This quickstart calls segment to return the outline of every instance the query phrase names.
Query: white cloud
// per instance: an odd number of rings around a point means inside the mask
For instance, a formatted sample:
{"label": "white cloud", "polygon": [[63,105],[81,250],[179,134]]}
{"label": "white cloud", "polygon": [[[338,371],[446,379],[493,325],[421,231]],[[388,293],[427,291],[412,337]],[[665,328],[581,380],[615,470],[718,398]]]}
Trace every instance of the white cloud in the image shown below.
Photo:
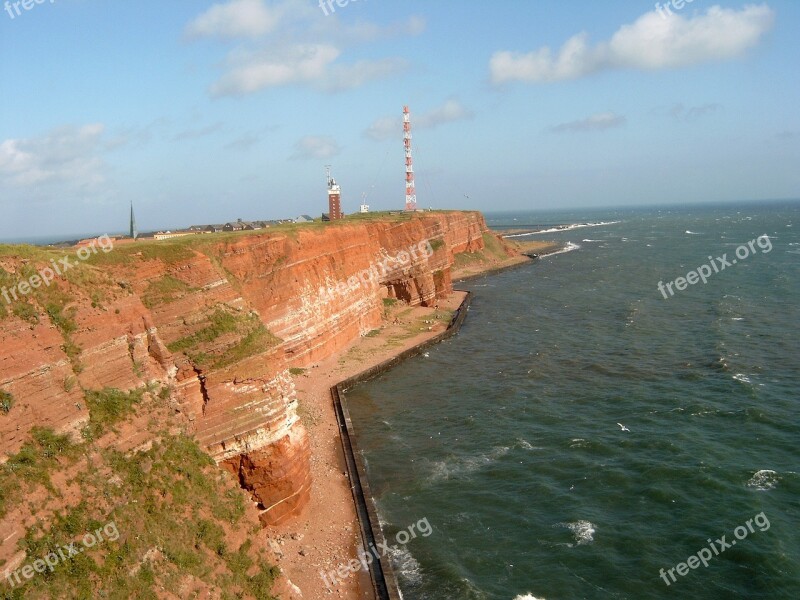
{"label": "white cloud", "polygon": [[257,37],[275,30],[280,22],[283,10],[279,7],[267,7],[262,0],[231,0],[222,4],[216,4],[193,20],[186,28],[186,35],[191,38],[213,37],[227,39],[241,37]]}
{"label": "white cloud", "polygon": [[[457,100],[451,98],[441,106],[420,114],[412,114],[412,128],[417,129],[432,129],[446,123],[469,119],[474,114]],[[379,141],[402,136],[402,116],[384,117],[375,120],[364,132],[364,136],[375,141]]]}
{"label": "white cloud", "polygon": [[249,95],[268,88],[303,84],[327,92],[337,92],[362,86],[371,81],[395,75],[408,69],[408,62],[402,58],[390,57],[346,62],[344,54],[349,47],[401,36],[417,36],[425,30],[425,20],[416,16],[384,26],[362,20],[351,24],[343,22],[336,13],[326,18],[315,4],[304,0],[289,0],[268,4],[263,0],[231,0],[215,5],[188,25],[186,31],[189,38],[210,37],[244,41],[231,49],[223,63],[223,74],[208,88],[212,97]]}
{"label": "white cloud", "polygon": [[583,119],[560,124],[553,127],[549,130],[556,133],[573,132],[600,131],[623,126],[626,122],[626,118],[611,112],[604,112],[595,114]]}
{"label": "white cloud", "polygon": [[106,165],[98,155],[104,146],[105,125],[97,123],[80,127],[68,126],[55,129],[42,136],[25,139],[8,139],[0,142],[0,180],[4,185],[0,187],[9,187],[35,189],[48,184],[61,184],[65,189],[86,191],[105,183]]}
{"label": "white cloud", "polygon": [[329,136],[305,136],[298,141],[295,145],[295,152],[291,158],[294,159],[312,159],[321,160],[330,158],[339,154],[340,149],[335,139]]}
{"label": "white cloud", "polygon": [[213,96],[241,95],[255,92],[268,87],[320,80],[324,75],[329,65],[339,57],[340,51],[333,46],[320,44],[313,45],[296,45],[285,49],[279,54],[268,51],[248,56],[246,53],[238,53],[229,60],[234,65],[228,73],[212,86],[211,91]]}
{"label": "white cloud", "polygon": [[621,26],[608,41],[591,46],[585,33],[578,34],[567,40],[556,56],[547,46],[528,53],[500,51],[494,53],[490,60],[491,81],[496,84],[517,81],[537,83],[574,79],[605,70],[628,68],[651,70],[682,67],[700,63],[735,58],[756,45],[774,23],[774,12],[766,4],[746,6],[740,10],[711,7],[704,13],[689,18],[677,13],[665,19],[655,11],[646,13],[633,23]]}

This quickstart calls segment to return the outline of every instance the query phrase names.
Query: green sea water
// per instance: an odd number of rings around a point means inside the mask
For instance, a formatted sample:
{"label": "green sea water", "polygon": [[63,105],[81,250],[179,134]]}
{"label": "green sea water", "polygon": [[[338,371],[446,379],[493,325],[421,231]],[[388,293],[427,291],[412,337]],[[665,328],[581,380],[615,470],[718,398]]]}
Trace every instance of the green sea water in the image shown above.
{"label": "green sea water", "polygon": [[[387,540],[425,517],[433,530],[392,551],[405,600],[529,600],[701,598],[800,599],[800,308],[800,204],[775,204],[567,213],[487,214],[491,228],[551,228],[556,225],[607,223],[530,237],[571,242],[573,250],[512,270],[455,285],[475,292],[466,322],[459,335],[348,393],[350,409]],[[665,298],[657,287],[713,262],[720,271]],[[743,259],[735,254],[742,243],[748,251]]]}

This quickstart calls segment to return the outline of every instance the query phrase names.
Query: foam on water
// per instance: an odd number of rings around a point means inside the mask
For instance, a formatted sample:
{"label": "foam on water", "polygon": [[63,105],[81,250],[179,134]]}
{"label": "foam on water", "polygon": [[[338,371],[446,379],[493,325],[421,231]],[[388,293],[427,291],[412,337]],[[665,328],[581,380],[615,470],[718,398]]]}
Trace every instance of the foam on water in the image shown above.
{"label": "foam on water", "polygon": [[540,598],[535,596],[529,593],[524,595],[519,595],[514,598],[514,600],[545,600],[544,598]]}
{"label": "foam on water", "polygon": [[493,463],[505,455],[510,451],[510,447],[506,446],[498,446],[488,452],[473,456],[465,457],[455,457],[449,458],[443,461],[438,461],[432,464],[432,473],[429,480],[433,483],[458,477],[468,476],[476,471]]}
{"label": "foam on water", "polygon": [[759,491],[767,491],[776,487],[780,479],[778,475],[774,470],[764,469],[756,472],[747,483],[747,487],[749,487]]}
{"label": "foam on water", "polygon": [[405,546],[392,546],[389,550],[389,557],[396,572],[410,584],[418,584],[422,578],[421,567],[419,563]]}
{"label": "foam on water", "polygon": [[579,520],[578,521],[558,524],[560,526],[570,529],[575,537],[576,545],[586,545],[592,543],[594,540],[594,534],[596,531],[596,526],[588,520]]}

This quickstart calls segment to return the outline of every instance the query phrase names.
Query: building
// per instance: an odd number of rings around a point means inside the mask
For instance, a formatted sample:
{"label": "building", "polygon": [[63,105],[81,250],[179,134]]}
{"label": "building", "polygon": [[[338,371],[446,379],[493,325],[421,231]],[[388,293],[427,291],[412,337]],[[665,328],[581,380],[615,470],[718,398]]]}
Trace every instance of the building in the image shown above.
{"label": "building", "polygon": [[295,219],[295,223],[309,223],[313,222],[313,218],[311,216],[307,215],[301,215]]}
{"label": "building", "polygon": [[328,194],[329,220],[333,221],[334,220],[342,219],[344,216],[341,209],[341,199],[340,188],[331,175],[331,167],[327,165],[326,169],[328,188]]}
{"label": "building", "polygon": [[192,235],[199,234],[199,231],[194,231],[181,230],[173,232],[171,231],[162,232],[158,232],[153,235],[155,240],[161,240],[170,239]]}

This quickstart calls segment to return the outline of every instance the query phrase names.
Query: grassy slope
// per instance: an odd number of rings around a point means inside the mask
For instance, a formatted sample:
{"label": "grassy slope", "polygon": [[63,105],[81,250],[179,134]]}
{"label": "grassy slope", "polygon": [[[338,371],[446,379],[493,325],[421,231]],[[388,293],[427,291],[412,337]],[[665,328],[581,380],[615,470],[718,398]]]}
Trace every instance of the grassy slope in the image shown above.
{"label": "grassy slope", "polygon": [[[260,530],[254,511],[233,478],[219,468],[191,439],[177,432],[164,406],[170,390],[123,393],[115,389],[86,394],[91,417],[80,444],[42,428],[33,429],[31,441],[0,468],[0,516],[17,502],[31,501],[43,487],[51,497],[61,498],[64,493],[53,484],[69,473],[66,483],[82,500],[50,515],[34,505],[32,512],[40,517],[17,544],[26,552],[24,566],[73,541],[81,549],[84,535],[105,527],[107,540],[26,581],[13,587],[5,578],[0,583],[0,598],[109,598],[113,599],[178,597],[173,593],[183,589],[186,595],[210,593],[214,597],[267,599],[277,571],[265,561],[263,549],[248,540]],[[148,427],[155,441],[149,449],[125,454],[98,442],[106,433],[105,442],[115,439],[113,430],[133,418],[155,414],[162,410],[161,418],[150,418]],[[113,529],[119,536],[108,535]]]}

